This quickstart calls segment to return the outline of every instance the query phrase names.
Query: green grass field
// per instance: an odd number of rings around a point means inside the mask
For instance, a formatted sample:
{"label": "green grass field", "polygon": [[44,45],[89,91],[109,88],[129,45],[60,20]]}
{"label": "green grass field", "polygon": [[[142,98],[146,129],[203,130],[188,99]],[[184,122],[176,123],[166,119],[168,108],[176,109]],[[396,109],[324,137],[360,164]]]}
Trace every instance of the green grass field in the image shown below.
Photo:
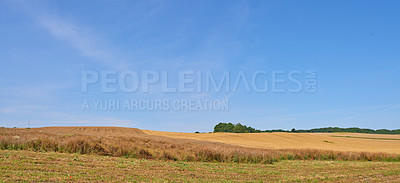
{"label": "green grass field", "polygon": [[286,182],[307,181],[316,182],[320,181],[333,182],[352,182],[356,181],[391,182],[400,182],[400,163],[396,162],[376,162],[354,161],[303,161],[299,160],[289,161],[283,161],[272,164],[225,163],[195,162],[187,162],[128,158],[103,156],[45,152],[45,153],[26,151],[0,150],[0,180],[4,182],[26,181],[55,182],[97,181],[114,182],[229,182],[275,182],[279,181]]}

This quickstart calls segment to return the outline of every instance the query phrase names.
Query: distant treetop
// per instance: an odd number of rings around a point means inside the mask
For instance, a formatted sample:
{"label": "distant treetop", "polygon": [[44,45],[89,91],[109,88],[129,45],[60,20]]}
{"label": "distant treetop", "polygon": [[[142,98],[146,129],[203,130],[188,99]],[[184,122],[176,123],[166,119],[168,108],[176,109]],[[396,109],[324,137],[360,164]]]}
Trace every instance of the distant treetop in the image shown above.
{"label": "distant treetop", "polygon": [[251,133],[272,132],[282,132],[303,133],[332,133],[337,132],[358,133],[383,134],[400,134],[400,129],[395,130],[381,129],[376,130],[363,128],[353,127],[349,128],[329,127],[321,128],[317,128],[306,130],[297,130],[294,128],[291,130],[273,129],[275,130],[259,130],[249,126],[243,125],[240,123],[235,124],[231,123],[218,123],[214,128],[214,132],[220,132],[241,133]]}

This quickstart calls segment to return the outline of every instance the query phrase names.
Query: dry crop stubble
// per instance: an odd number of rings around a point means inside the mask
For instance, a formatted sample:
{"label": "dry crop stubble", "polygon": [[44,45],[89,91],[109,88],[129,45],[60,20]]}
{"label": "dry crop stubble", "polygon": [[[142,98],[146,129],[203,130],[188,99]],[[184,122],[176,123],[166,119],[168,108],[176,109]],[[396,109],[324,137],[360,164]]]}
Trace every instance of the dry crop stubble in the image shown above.
{"label": "dry crop stubble", "polygon": [[320,160],[371,161],[400,161],[400,155],[387,153],[363,152],[337,151],[328,150],[299,148],[285,149],[270,149],[246,147],[224,143],[201,140],[168,137],[156,135],[150,135],[141,130],[133,128],[105,127],[50,127],[46,128],[34,128],[30,129],[14,128],[0,128],[0,148],[4,150],[27,150],[41,152],[59,152],[102,155],[107,156],[168,160],[183,161],[222,162],[257,163],[269,164],[283,160]]}

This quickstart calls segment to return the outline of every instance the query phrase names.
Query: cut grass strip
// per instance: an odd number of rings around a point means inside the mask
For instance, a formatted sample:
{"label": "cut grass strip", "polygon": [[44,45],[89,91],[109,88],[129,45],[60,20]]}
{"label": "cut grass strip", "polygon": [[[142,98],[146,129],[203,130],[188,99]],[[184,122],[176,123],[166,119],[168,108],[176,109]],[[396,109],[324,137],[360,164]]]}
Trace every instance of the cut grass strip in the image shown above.
{"label": "cut grass strip", "polygon": [[0,157],[8,157],[6,158],[0,158],[0,182],[225,182],[343,182],[400,182],[400,164],[395,162],[335,161],[304,161],[300,160],[290,161],[283,161],[273,164],[246,164],[203,162],[185,162],[179,161],[139,159],[133,158],[73,154],[48,152],[44,153],[37,152],[23,151],[0,150]]}

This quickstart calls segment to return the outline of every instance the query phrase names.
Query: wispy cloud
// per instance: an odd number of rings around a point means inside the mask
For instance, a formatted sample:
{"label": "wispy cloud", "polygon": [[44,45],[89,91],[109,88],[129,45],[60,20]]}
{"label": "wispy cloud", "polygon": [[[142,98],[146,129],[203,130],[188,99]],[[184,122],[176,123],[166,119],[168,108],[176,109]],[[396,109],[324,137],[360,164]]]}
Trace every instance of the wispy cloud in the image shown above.
{"label": "wispy cloud", "polygon": [[[26,80],[3,86],[0,92],[1,97],[0,116],[5,116],[13,122],[0,121],[0,126],[5,126],[9,125],[18,126],[18,124],[25,126],[28,120],[32,120],[32,124],[43,125],[47,126],[52,124],[59,125],[65,124],[76,125],[103,125],[128,126],[132,125],[131,121],[122,119],[105,116],[97,116],[89,114],[83,114],[71,109],[69,105],[64,106],[63,104],[72,101],[65,98],[67,92],[70,97],[71,88],[76,87],[77,83],[75,79],[48,81],[37,81],[30,83]],[[49,36],[58,40],[62,43],[67,44],[78,51],[82,56],[86,57],[88,61],[111,70],[118,70],[130,66],[123,56],[117,52],[115,47],[107,42],[101,35],[102,33],[89,25],[83,24],[76,20],[63,18],[46,6],[46,3],[42,1],[28,1],[20,0],[7,4],[12,8],[28,16],[33,23],[42,28]]]}
{"label": "wispy cloud", "polygon": [[55,13],[50,13],[43,2],[35,2],[20,0],[22,1],[17,1],[21,6],[20,10],[31,17],[53,37],[69,44],[83,55],[93,62],[101,65],[107,67],[107,69],[121,69],[127,67],[128,63],[125,58],[117,54],[114,46],[108,43],[100,36],[101,32],[100,32],[89,25],[79,23],[75,20],[66,19],[59,16]]}
{"label": "wispy cloud", "polygon": [[95,37],[95,33],[91,33],[90,31],[84,29],[82,25],[77,25],[57,17],[45,15],[39,15],[37,17],[40,23],[50,34],[56,38],[64,41],[68,43],[75,48],[84,56],[88,57],[101,64],[110,68],[115,69],[121,69],[127,67],[128,64],[122,59],[114,55],[110,46],[104,44],[100,39]]}

